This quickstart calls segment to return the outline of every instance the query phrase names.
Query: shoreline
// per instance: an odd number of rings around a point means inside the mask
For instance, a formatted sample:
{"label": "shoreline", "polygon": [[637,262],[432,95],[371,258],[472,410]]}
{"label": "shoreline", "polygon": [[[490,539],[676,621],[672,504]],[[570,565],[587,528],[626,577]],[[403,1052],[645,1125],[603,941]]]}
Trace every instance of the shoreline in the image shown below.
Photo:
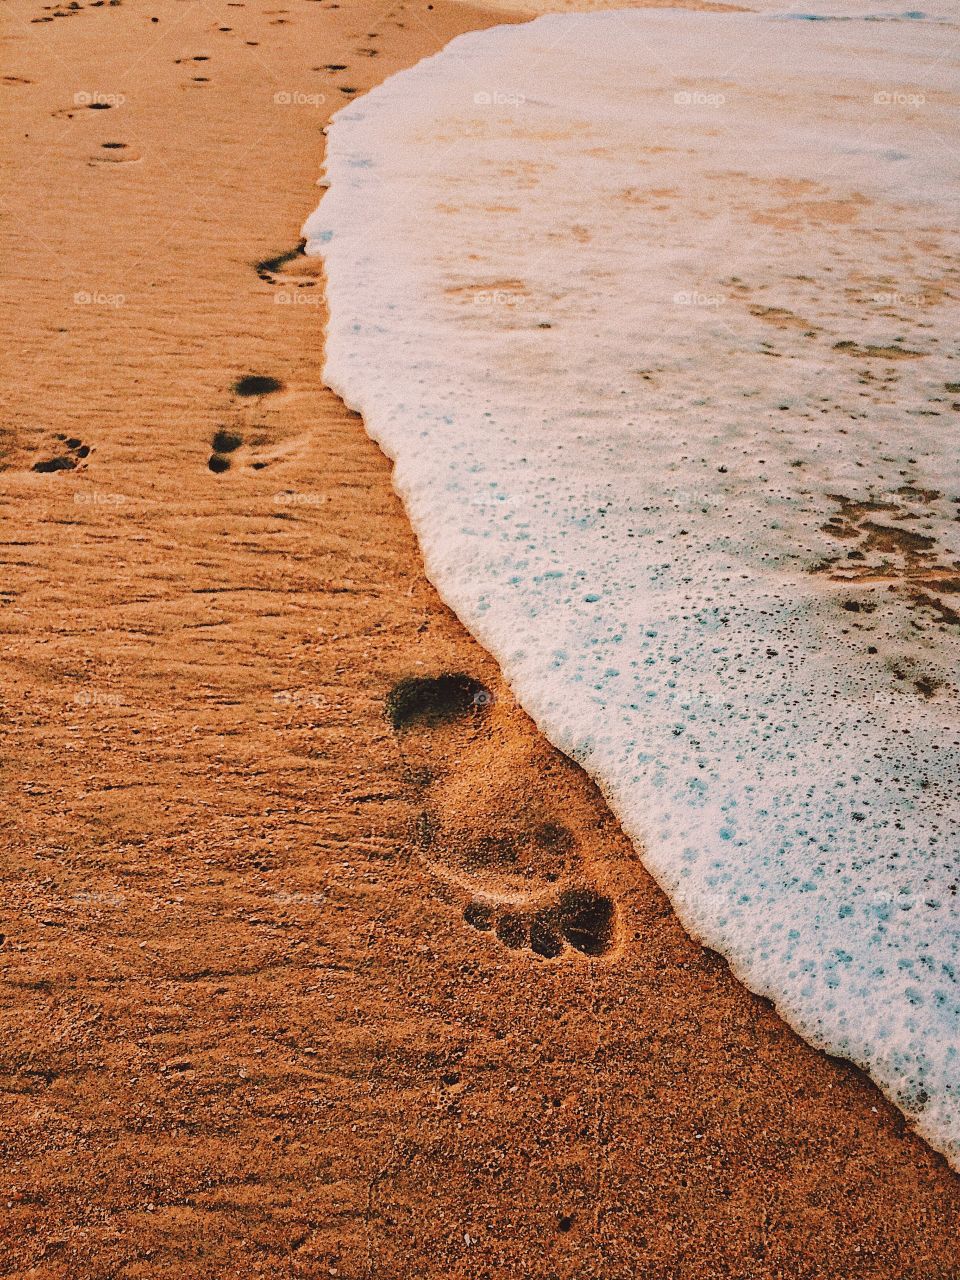
{"label": "shoreline", "polygon": [[[314,199],[329,111],[462,33],[506,16],[438,2],[431,6],[302,5],[263,12],[241,4],[150,12],[89,4],[61,19],[29,4],[8,40],[10,118],[3,153],[26,226],[6,233],[11,273],[8,345],[22,352],[16,400],[2,443],[7,605],[3,667],[9,749],[0,768],[17,810],[5,847],[3,946],[8,1234],[0,1255],[10,1275],[420,1275],[945,1276],[956,1268],[960,1182],[857,1070],[813,1051],[684,932],[591,783],[537,734],[484,654],[430,587],[382,454],[322,382],[323,283],[309,262],[289,254]],[[464,886],[435,872],[436,856],[508,839],[539,868],[545,846],[529,833],[564,829],[547,851],[565,876],[616,903],[615,944],[602,955],[531,956],[464,920]],[[433,729],[391,729],[383,705],[399,679],[463,671],[494,694],[488,710]],[[253,375],[283,384],[241,395],[237,381]]]}

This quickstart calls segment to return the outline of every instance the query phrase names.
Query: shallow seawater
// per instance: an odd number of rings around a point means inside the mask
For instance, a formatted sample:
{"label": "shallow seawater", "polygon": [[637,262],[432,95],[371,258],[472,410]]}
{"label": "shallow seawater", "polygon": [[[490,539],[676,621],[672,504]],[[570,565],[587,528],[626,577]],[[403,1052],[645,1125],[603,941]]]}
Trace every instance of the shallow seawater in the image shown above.
{"label": "shallow seawater", "polygon": [[395,477],[440,593],[499,661],[519,699],[550,739],[594,775],[686,924],[810,1041],[862,1064],[932,1143],[960,1164],[960,377],[956,214],[958,91],[955,27],[934,15],[873,22],[880,9],[816,6],[850,21],[784,21],[780,15],[628,10],[554,16],[465,36],[338,113],[328,133],[327,192],[304,232],[327,266],[330,306],[326,376],[396,463]]}

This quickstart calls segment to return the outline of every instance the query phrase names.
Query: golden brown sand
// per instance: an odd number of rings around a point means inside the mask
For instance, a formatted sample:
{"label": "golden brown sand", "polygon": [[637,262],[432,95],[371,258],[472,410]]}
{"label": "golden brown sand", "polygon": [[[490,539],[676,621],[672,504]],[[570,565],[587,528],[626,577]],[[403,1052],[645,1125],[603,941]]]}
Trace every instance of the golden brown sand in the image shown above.
{"label": "golden brown sand", "polygon": [[[809,1048],[681,929],[591,784],[542,740],[426,580],[384,459],[321,381],[322,282],[303,258],[256,267],[292,248],[317,195],[324,118],[351,95],[496,16],[446,4],[137,2],[7,6],[3,160],[8,306],[2,313],[12,401],[2,421],[3,595],[3,905],[1,1274],[13,1277],[107,1277],[592,1278],[832,1277],[943,1280],[957,1272],[960,1182],[858,1072]],[[514,886],[549,904],[591,891],[614,904],[613,930],[586,956],[574,926],[554,959],[531,952],[523,919],[484,930],[483,894]],[[397,680],[464,671],[494,692],[446,725],[391,728],[383,707]],[[231,388],[246,374],[278,379],[282,389],[243,397]]]}

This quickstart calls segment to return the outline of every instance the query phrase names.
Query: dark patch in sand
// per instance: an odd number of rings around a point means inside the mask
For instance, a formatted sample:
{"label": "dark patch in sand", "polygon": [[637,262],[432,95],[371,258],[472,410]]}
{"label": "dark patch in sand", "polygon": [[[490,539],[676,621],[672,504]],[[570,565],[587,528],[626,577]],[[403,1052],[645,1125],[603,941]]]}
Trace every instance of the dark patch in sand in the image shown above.
{"label": "dark patch in sand", "polygon": [[878,345],[870,344],[863,346],[848,339],[834,344],[833,349],[852,356],[863,358],[908,359],[922,358],[925,353],[895,345]]}
{"label": "dark patch in sand", "polygon": [[267,375],[258,375],[250,374],[240,378],[233,384],[233,389],[236,394],[243,397],[259,396],[276,392],[283,388],[283,383],[277,378]]}
{"label": "dark patch in sand", "polygon": [[214,435],[211,443],[214,451],[220,453],[229,453],[237,449],[243,442],[243,438],[240,434],[223,429],[219,429]]}
{"label": "dark patch in sand", "polygon": [[492,908],[486,904],[475,902],[471,902],[466,905],[463,913],[465,921],[472,927],[480,931],[488,931],[493,928],[494,916]]}
{"label": "dark patch in sand", "polygon": [[520,909],[505,909],[498,915],[493,907],[484,902],[470,902],[464,910],[464,920],[477,930],[488,931],[493,928],[498,939],[511,950],[518,951],[528,949],[541,959],[555,959],[561,956],[567,946],[594,959],[605,954],[613,947],[615,910],[612,900],[591,888],[569,888],[560,894],[556,902],[533,912]]}
{"label": "dark patch in sand", "polygon": [[481,682],[466,674],[456,673],[430,677],[408,677],[399,681],[388,694],[386,702],[386,715],[395,729],[403,729],[415,723],[435,725],[450,721],[481,710],[491,702],[492,696]]}
{"label": "dark patch in sand", "polygon": [[266,282],[273,283],[273,276],[285,266],[300,256],[304,256],[306,243],[305,239],[301,239],[295,248],[281,253],[273,257],[261,260],[256,265],[257,276]]}
{"label": "dark patch in sand", "polygon": [[527,943],[529,926],[527,920],[521,915],[511,912],[507,912],[500,916],[496,924],[496,935],[510,950],[523,950]]}
{"label": "dark patch in sand", "polygon": [[569,944],[586,955],[599,956],[608,950],[612,944],[614,909],[610,899],[590,889],[573,889],[561,893],[557,915],[560,931]]}
{"label": "dark patch in sand", "polygon": [[73,470],[77,465],[75,460],[62,455],[53,458],[39,461],[34,464],[32,469],[36,472],[45,473],[51,473],[64,470]]}
{"label": "dark patch in sand", "polygon": [[[919,532],[912,524],[934,518],[933,504],[944,498],[938,490],[905,483],[897,489],[897,500],[852,500],[841,494],[828,495],[840,508],[820,529],[837,540],[856,543],[843,559],[832,556],[812,570],[816,573],[826,573],[835,581],[864,587],[894,590],[907,598],[913,606],[932,614],[939,624],[960,625],[960,613],[940,597],[960,593],[960,564],[946,562],[933,535]],[[841,603],[848,612],[867,613],[875,611],[879,601],[862,598]]]}

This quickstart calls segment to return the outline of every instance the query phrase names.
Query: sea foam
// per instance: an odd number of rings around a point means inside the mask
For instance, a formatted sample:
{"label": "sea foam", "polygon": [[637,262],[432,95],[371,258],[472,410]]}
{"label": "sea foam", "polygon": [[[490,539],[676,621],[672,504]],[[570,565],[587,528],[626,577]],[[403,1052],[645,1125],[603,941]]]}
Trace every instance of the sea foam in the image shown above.
{"label": "sea foam", "polygon": [[956,31],[937,21],[876,11],[886,21],[786,21],[780,16],[625,10],[555,16],[466,36],[337,113],[328,134],[327,192],[304,232],[326,263],[330,308],[326,376],[395,462],[395,477],[439,592],[498,660],[517,697],[552,741],[594,776],[684,922],[811,1042],[863,1065],[933,1145],[960,1164],[960,719],[956,702],[960,637],[960,361],[957,357]]}

